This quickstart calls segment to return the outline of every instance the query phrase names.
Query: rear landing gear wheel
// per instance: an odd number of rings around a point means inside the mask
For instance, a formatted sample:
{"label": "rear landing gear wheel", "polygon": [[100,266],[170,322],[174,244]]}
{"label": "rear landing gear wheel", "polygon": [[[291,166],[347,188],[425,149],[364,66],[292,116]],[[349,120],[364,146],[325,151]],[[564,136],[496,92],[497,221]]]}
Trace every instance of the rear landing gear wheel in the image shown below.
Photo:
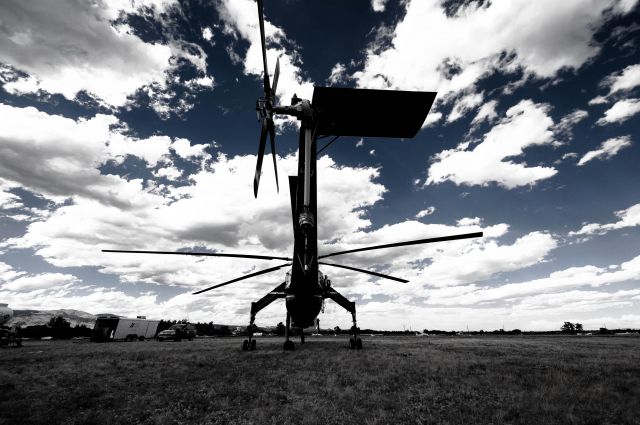
{"label": "rear landing gear wheel", "polygon": [[283,346],[283,350],[286,351],[294,351],[295,347],[295,346],[293,342],[294,341],[286,340]]}
{"label": "rear landing gear wheel", "polygon": [[362,349],[363,346],[362,341],[360,338],[357,338],[355,344],[355,348],[359,350]]}
{"label": "rear landing gear wheel", "polygon": [[356,343],[354,339],[352,338],[350,338],[349,343],[349,347],[350,349],[354,349],[356,345]]}
{"label": "rear landing gear wheel", "polygon": [[246,338],[243,342],[242,346],[242,350],[244,351],[248,351],[249,345],[248,339],[247,341]]}
{"label": "rear landing gear wheel", "polygon": [[256,340],[254,339],[252,339],[250,345],[250,350],[253,351],[256,349]]}

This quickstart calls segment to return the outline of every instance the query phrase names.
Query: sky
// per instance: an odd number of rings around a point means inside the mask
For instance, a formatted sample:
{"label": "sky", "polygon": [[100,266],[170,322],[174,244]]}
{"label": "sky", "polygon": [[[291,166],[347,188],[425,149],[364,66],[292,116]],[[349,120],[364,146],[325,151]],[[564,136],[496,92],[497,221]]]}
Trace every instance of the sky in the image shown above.
{"label": "sky", "polygon": [[[288,105],[293,94],[311,100],[314,86],[324,86],[437,92],[436,100],[419,133],[412,140],[341,137],[318,157],[318,199],[319,253],[482,230],[483,238],[343,255],[340,263],[409,279],[405,284],[340,269],[323,269],[339,292],[357,303],[359,327],[379,329],[508,330],[555,330],[566,321],[583,323],[585,329],[640,327],[640,14],[637,0],[500,0],[486,1],[366,0],[340,1],[264,0],[265,23],[270,73],[280,60],[279,104]],[[0,300],[15,309],[75,309],[90,312],[244,325],[248,322],[250,305],[284,280],[283,270],[196,295],[193,291],[280,263],[261,260],[102,253],[101,249],[158,250],[215,250],[219,252],[291,256],[293,245],[287,178],[297,168],[297,122],[278,117],[276,141],[280,191],[276,191],[272,160],[265,160],[258,198],[252,195],[259,131],[254,102],[262,93],[262,65],[256,3],[252,0],[58,0],[0,1]],[[322,327],[350,327],[350,315],[328,299],[320,319]],[[277,301],[258,314],[257,326],[273,326],[285,319],[284,301]]]}

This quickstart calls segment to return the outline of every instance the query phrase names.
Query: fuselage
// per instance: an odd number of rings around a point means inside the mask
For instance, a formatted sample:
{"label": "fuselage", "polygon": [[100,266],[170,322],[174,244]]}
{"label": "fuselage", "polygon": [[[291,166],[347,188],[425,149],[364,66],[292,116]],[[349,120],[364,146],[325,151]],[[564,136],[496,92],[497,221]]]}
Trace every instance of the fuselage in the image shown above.
{"label": "fuselage", "polygon": [[[304,121],[301,126],[298,168],[298,175],[289,178],[294,238],[293,262],[292,268],[287,275],[286,298],[286,307],[291,317],[293,326],[302,328],[314,325],[316,319],[322,308],[323,296],[323,278],[319,275],[317,255],[317,227],[318,223],[317,212],[316,145],[315,135],[311,135],[310,143],[306,141],[305,136],[309,126]],[[314,224],[310,226],[305,222],[309,217],[301,217],[303,213],[310,214]],[[305,200],[305,176],[307,179],[308,193]],[[305,173],[309,173],[307,178]]]}
{"label": "fuselage", "polygon": [[8,307],[8,304],[2,303],[0,305],[0,325],[3,325],[9,321],[13,316],[13,310]]}

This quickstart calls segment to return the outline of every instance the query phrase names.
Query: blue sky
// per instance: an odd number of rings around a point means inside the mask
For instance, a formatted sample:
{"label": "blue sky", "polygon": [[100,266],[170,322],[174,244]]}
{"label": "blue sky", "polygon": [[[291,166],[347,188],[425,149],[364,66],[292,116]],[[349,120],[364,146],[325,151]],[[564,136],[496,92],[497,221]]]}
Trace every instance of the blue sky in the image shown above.
{"label": "blue sky", "polygon": [[[412,140],[341,138],[319,157],[319,252],[482,230],[485,238],[347,255],[340,262],[409,279],[410,283],[400,284],[342,270],[326,270],[335,288],[357,303],[360,326],[384,329],[557,329],[565,321],[582,322],[586,327],[640,327],[640,186],[638,134],[640,111],[639,19],[637,0],[538,1],[264,1],[270,72],[280,58],[281,70],[278,92],[283,105],[295,94],[311,100],[314,85],[439,92],[420,133]],[[273,264],[268,261],[109,254],[99,252],[105,248],[160,250],[209,249],[238,253],[291,255],[292,239],[286,175],[296,172],[297,123],[279,118],[277,148],[281,190],[277,194],[270,160],[265,162],[258,199],[254,199],[252,187],[259,133],[254,107],[261,92],[262,61],[254,0],[183,1],[153,0],[75,2],[66,0],[55,3],[10,1],[1,3],[0,71],[0,300],[17,309],[77,309],[92,312],[245,324],[251,303],[284,280],[281,272],[264,275],[197,296],[190,292]],[[321,322],[325,326],[349,326],[349,315],[328,300]],[[260,313],[256,324],[273,325],[284,319],[284,303],[275,303]]]}

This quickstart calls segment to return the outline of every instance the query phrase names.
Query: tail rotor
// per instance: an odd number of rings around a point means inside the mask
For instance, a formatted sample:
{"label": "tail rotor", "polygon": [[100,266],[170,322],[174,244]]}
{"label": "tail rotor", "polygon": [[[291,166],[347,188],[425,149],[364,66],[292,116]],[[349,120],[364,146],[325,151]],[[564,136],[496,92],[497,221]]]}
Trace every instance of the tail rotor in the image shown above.
{"label": "tail rotor", "polygon": [[261,175],[261,171],[266,143],[267,135],[269,136],[275,174],[277,190],[279,193],[279,186],[276,159],[275,138],[275,129],[273,117],[273,109],[275,105],[276,91],[280,71],[279,58],[278,58],[274,74],[273,87],[270,83],[267,61],[262,0],[257,0],[259,17],[259,23],[261,38],[264,73],[263,81],[264,91],[264,96],[257,99],[256,109],[259,121],[261,122],[261,129],[256,169],[254,179],[254,196],[257,197],[258,189]]}

